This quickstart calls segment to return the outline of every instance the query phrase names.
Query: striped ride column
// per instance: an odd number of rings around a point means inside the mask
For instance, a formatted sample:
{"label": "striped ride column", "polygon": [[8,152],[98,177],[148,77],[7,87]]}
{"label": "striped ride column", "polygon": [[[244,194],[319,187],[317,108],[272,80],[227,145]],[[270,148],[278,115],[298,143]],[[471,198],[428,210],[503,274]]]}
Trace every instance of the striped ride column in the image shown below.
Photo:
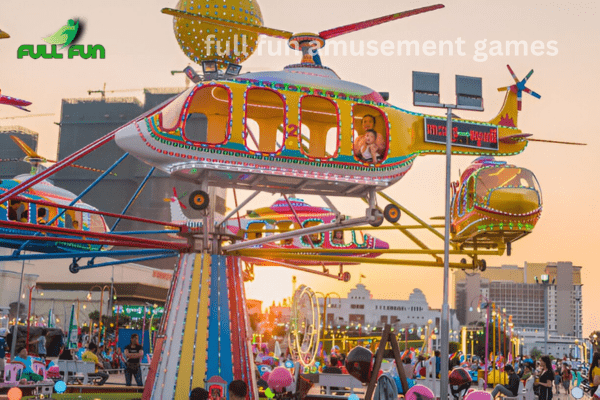
{"label": "striped ride column", "polygon": [[155,400],[187,399],[191,390],[196,387],[206,388],[206,382],[213,376],[221,376],[227,383],[240,379],[245,381],[249,387],[249,400],[259,400],[254,374],[254,366],[251,352],[245,294],[241,272],[241,264],[237,258],[229,256],[211,255],[203,253],[181,255],[173,281],[162,328],[162,335],[157,344],[143,398]]}

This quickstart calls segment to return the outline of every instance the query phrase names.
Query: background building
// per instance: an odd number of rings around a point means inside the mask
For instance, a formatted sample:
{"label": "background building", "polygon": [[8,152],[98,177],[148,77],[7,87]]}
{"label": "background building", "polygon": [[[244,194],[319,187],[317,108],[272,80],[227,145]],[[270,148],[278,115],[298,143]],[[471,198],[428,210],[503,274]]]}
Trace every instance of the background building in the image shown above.
{"label": "background building", "polygon": [[[21,126],[9,126],[7,127],[0,127],[0,140],[1,160],[22,159],[26,156],[15,142],[9,137],[12,135],[17,137],[27,144],[31,148],[37,151],[39,134]],[[0,179],[10,179],[21,174],[26,174],[31,171],[31,167],[28,163],[16,161],[0,161]]]}
{"label": "background building", "polygon": [[[428,325],[428,320],[432,321],[430,329],[439,328],[441,317],[441,310],[430,308],[423,292],[416,287],[406,300],[374,299],[365,285],[359,283],[350,290],[346,298],[335,298],[329,297],[326,312],[326,322],[328,327],[345,326],[360,326],[368,328],[382,327],[386,324],[390,324],[397,331],[402,328],[423,328]],[[461,328],[455,311],[451,309],[450,322],[450,331],[457,331]],[[320,309],[323,310],[323,299],[319,298]],[[456,337],[451,339],[455,341]]]}
{"label": "background building", "polygon": [[486,319],[484,310],[476,311],[485,298],[496,304],[496,310],[505,310],[505,314],[512,317],[515,334],[523,338],[523,352],[528,353],[534,346],[543,351],[544,347],[544,317],[545,313],[544,296],[544,287],[535,280],[541,281],[541,275],[548,275],[550,284],[548,288],[548,328],[549,338],[548,352],[558,358],[570,353],[569,345],[572,345],[575,339],[582,340],[582,298],[581,267],[573,266],[571,262],[559,262],[555,263],[525,263],[523,269],[513,265],[506,265],[499,267],[489,267],[483,272],[469,273],[460,270],[454,271],[455,295],[455,302],[460,323],[467,326],[475,324]]}

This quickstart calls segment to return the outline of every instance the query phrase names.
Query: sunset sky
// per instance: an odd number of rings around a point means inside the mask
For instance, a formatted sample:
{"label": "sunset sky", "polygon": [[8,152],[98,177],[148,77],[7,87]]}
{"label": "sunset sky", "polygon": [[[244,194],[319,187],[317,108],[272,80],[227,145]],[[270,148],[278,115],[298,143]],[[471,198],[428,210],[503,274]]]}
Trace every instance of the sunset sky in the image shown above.
{"label": "sunset sky", "polygon": [[[600,327],[600,305],[593,294],[600,275],[597,263],[600,181],[597,128],[594,128],[600,82],[600,10],[597,2],[489,1],[446,1],[446,8],[336,38],[349,44],[373,41],[380,46],[383,41],[416,40],[421,45],[420,54],[322,56],[324,64],[334,69],[342,79],[362,84],[376,90],[390,92],[390,102],[402,108],[436,114],[436,110],[415,108],[412,104],[411,71],[440,72],[442,102],[454,102],[454,75],[482,76],[485,112],[457,112],[461,117],[485,121],[495,116],[505,97],[495,89],[514,83],[506,67],[509,63],[520,79],[532,69],[536,70],[526,86],[543,96],[540,100],[525,94],[518,127],[537,138],[587,143],[587,146],[568,146],[531,142],[523,154],[504,160],[534,171],[542,188],[545,209],[534,233],[514,244],[512,257],[488,257],[488,265],[514,264],[522,267],[524,262],[570,261],[583,268],[584,335]],[[0,28],[12,36],[0,42],[0,88],[3,94],[32,101],[31,114],[54,113],[50,118],[2,119],[26,114],[10,107],[0,107],[0,126],[21,125],[40,133],[39,153],[56,158],[61,98],[89,98],[87,90],[99,90],[105,82],[108,90],[142,89],[148,87],[183,87],[183,75],[173,75],[169,71],[182,69],[190,63],[174,39],[172,17],[159,13],[162,7],[175,7],[177,2],[168,0],[41,1],[0,2]],[[348,266],[353,280],[345,284],[311,274],[291,272],[282,268],[260,268],[254,282],[247,285],[247,296],[270,303],[292,295],[291,276],[321,292],[336,291],[343,296],[357,283],[360,276],[376,298],[406,298],[415,286],[423,290],[431,307],[440,308],[442,300],[442,270],[431,268],[372,266]],[[259,0],[266,26],[297,32],[317,31],[435,3],[423,1],[365,0]],[[409,174],[385,192],[424,219],[444,214],[444,157],[430,156],[418,158]],[[42,38],[51,35],[71,18],[79,19],[86,26],[79,44],[103,44],[107,59],[17,59],[17,48],[23,44],[43,44]],[[286,48],[280,39],[263,38],[262,55],[255,54],[243,64],[243,71],[277,70],[300,60],[297,54],[269,56],[268,49]],[[343,213],[356,216],[364,214],[364,204],[358,199],[335,201]],[[506,40],[526,41],[529,54],[506,54]],[[409,245],[396,233],[388,231],[375,234],[400,249]],[[469,157],[453,157],[453,181],[473,159]],[[262,195],[245,208],[252,209],[274,202],[278,196]],[[456,43],[452,54],[439,52],[439,41]],[[140,90],[109,93],[108,97],[141,96]],[[443,244],[424,234],[421,238],[434,248],[443,248]],[[320,199],[303,197],[313,204],[324,204]],[[400,222],[411,223],[405,216]]]}

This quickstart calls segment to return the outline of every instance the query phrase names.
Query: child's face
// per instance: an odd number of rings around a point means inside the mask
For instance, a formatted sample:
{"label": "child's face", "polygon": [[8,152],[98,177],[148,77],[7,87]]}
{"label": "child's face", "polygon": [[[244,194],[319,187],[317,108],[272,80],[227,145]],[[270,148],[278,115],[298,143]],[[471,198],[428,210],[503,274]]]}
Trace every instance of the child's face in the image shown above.
{"label": "child's face", "polygon": [[369,117],[364,117],[362,120],[362,126],[364,130],[373,129],[374,125],[374,121],[373,118]]}
{"label": "child's face", "polygon": [[366,143],[370,145],[371,144],[375,143],[375,135],[371,132],[367,132],[365,135],[365,139]]}

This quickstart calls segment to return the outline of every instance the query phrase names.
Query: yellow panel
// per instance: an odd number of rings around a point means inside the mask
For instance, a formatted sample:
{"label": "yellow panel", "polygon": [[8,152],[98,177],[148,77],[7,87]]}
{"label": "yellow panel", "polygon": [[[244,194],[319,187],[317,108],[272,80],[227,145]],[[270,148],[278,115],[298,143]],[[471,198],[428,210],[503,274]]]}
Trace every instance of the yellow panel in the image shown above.
{"label": "yellow panel", "polygon": [[[200,278],[203,268],[203,259],[210,259],[209,255],[204,255],[198,254],[195,258],[194,267],[187,311],[180,361],[175,394],[175,398],[187,398],[189,395],[192,365],[197,363],[192,363],[194,352],[196,329],[201,329],[199,321],[203,321],[204,327],[204,331],[206,331],[207,320],[200,317],[197,324],[193,323],[198,311],[198,299],[200,288]],[[204,287],[202,292],[207,292]],[[198,362],[199,367],[203,362]]]}
{"label": "yellow panel", "polygon": [[192,378],[192,387],[204,387],[204,381],[206,373],[207,345],[208,326],[209,298],[210,273],[211,269],[211,257],[205,253],[203,260],[201,276],[200,310],[199,317],[196,329],[197,329],[196,344],[194,376]]}

